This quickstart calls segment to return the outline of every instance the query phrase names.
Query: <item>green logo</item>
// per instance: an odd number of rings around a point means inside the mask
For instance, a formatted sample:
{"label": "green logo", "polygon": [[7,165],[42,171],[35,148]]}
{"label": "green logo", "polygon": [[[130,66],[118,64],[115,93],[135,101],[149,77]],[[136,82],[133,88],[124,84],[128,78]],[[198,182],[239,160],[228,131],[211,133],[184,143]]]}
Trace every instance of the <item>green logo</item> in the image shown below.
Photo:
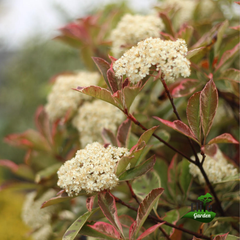
{"label": "green logo", "polygon": [[[212,206],[209,204],[212,200],[212,196],[208,193],[205,195],[199,196],[196,203],[192,203],[191,206],[191,211],[184,215],[182,218],[188,218],[193,219],[197,221],[206,223],[211,222],[214,218],[216,214],[217,213],[212,212]],[[194,204],[196,208],[194,210]]]}

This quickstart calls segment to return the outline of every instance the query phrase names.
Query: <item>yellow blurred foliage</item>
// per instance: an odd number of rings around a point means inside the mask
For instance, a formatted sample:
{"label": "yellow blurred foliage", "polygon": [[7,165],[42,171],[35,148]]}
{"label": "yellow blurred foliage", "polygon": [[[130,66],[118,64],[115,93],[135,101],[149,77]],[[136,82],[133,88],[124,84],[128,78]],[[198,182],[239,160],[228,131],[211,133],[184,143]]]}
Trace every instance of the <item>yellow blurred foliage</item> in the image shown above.
{"label": "yellow blurred foliage", "polygon": [[[30,230],[22,221],[21,218],[21,212],[22,206],[24,199],[24,195],[18,192],[9,189],[0,192],[0,239],[3,240],[29,240],[33,239],[27,235]],[[0,183],[2,183],[2,179],[1,179],[0,180]],[[0,173],[0,179],[1,178],[1,174],[1,170]]]}

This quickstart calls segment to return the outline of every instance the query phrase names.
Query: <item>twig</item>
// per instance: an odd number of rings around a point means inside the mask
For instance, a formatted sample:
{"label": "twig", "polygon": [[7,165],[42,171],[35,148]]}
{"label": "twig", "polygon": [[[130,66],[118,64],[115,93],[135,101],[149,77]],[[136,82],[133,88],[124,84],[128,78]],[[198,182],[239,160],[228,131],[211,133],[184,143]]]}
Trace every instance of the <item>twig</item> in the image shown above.
{"label": "twig", "polygon": [[[151,215],[150,214],[147,218],[150,220],[152,220],[156,222],[164,222],[164,224],[171,227],[179,230],[194,236],[196,237],[205,239],[210,240],[210,237],[208,237],[204,235],[194,232],[192,232],[192,231],[175,225],[165,221],[166,220],[159,219]],[[137,212],[137,208],[133,207],[130,205],[126,203],[120,199],[116,197],[113,195],[115,199],[115,201],[119,203],[136,212]]]}
{"label": "twig", "polygon": [[[192,141],[187,136],[190,145],[192,149],[195,156],[195,164],[200,170],[202,174],[209,189],[213,195],[214,197],[219,210],[222,216],[225,216],[225,214],[222,208],[221,204],[213,187],[210,182],[206,173],[203,167],[203,163],[205,159],[205,155],[204,154],[201,163],[194,148]],[[181,122],[181,119],[176,108],[171,95],[164,79],[164,75],[162,73],[161,78],[161,80],[162,82],[169,99],[172,105],[174,113]]]}

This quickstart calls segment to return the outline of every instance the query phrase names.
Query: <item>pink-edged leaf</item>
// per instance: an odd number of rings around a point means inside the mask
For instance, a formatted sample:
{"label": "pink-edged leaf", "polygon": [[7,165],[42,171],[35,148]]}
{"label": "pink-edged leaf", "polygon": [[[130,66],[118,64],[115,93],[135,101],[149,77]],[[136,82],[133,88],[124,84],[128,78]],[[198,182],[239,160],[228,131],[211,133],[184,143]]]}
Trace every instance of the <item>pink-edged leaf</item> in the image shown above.
{"label": "pink-edged leaf", "polygon": [[118,129],[117,136],[118,147],[126,147],[128,144],[129,139],[130,135],[131,127],[131,120],[127,118],[119,127]]}
{"label": "pink-edged leaf", "polygon": [[163,32],[160,32],[161,38],[162,36],[164,40],[168,40],[175,41],[175,38],[171,35],[167,33]]}
{"label": "pink-edged leaf", "polygon": [[198,88],[201,83],[198,80],[194,79],[184,79],[180,81],[175,83],[171,86],[169,88],[171,89],[169,89],[173,98],[177,98],[190,95],[192,93]]}
{"label": "pink-edged leaf", "polygon": [[129,229],[132,224],[135,220],[131,217],[127,215],[121,215],[120,217],[119,215],[119,219],[120,221],[122,226],[125,227]]}
{"label": "pink-edged leaf", "polygon": [[111,144],[113,146],[118,146],[117,144],[117,140],[115,136],[112,131],[109,130],[104,128],[101,133],[103,139],[105,144]]}
{"label": "pink-edged leaf", "polygon": [[110,192],[106,192],[106,191],[98,194],[98,204],[102,211],[105,216],[116,229],[118,229],[119,233],[124,237],[121,224],[117,214],[117,211],[115,199]]}
{"label": "pink-edged leaf", "polygon": [[193,236],[192,240],[203,240],[199,238],[198,238],[194,236]]}
{"label": "pink-edged leaf", "polygon": [[228,133],[223,133],[225,134],[222,134],[210,140],[208,143],[209,144],[218,143],[216,144],[221,143],[226,143],[239,144],[239,143],[232,135]]}
{"label": "pink-edged leaf", "polygon": [[214,157],[216,155],[218,148],[219,147],[215,144],[210,144],[212,145],[206,145],[201,148],[202,151],[207,155],[211,157]]}
{"label": "pink-edged leaf", "polygon": [[114,73],[112,69],[109,69],[107,72],[107,76],[110,87],[110,88],[112,91],[112,93],[114,93],[118,91],[119,90],[118,85],[118,81],[120,81],[116,78]]}
{"label": "pink-edged leaf", "polygon": [[39,132],[42,135],[51,143],[53,143],[53,140],[51,135],[51,131],[50,122],[48,118],[48,116],[46,112],[44,107],[43,106],[39,106],[35,114],[35,124]]}
{"label": "pink-edged leaf", "polygon": [[62,240],[71,240],[75,239],[75,238],[81,229],[87,221],[99,208],[97,208],[90,212],[87,212],[75,220],[72,224],[67,230],[63,236]]}
{"label": "pink-edged leaf", "polygon": [[95,195],[96,196],[92,196],[87,198],[86,201],[86,206],[89,212],[91,212],[93,207],[95,197],[97,196]]}
{"label": "pink-edged leaf", "polygon": [[111,224],[103,222],[97,222],[93,225],[89,225],[89,227],[105,235],[114,239],[120,239],[120,235],[119,233]]}
{"label": "pink-edged leaf", "polygon": [[176,121],[171,122],[167,120],[162,119],[158,117],[154,117],[154,118],[162,123],[167,126],[175,130],[192,139],[198,143],[199,144],[200,144],[196,137],[192,131],[186,124],[179,120],[174,120]]}
{"label": "pink-edged leaf", "polygon": [[189,51],[188,50],[187,57],[189,59],[190,59],[196,55],[202,52],[204,52],[206,47],[204,46],[205,47],[201,47],[193,49]]}
{"label": "pink-edged leaf", "polygon": [[240,43],[238,43],[234,48],[223,53],[223,54],[219,62],[216,67],[215,71],[216,71],[222,66],[231,58],[236,54],[239,53],[240,47]]}
{"label": "pink-edged leaf", "polygon": [[191,129],[198,140],[200,143],[201,141],[201,117],[200,100],[200,96],[201,92],[197,92],[191,96],[188,102],[186,111],[187,115],[188,123]]}
{"label": "pink-edged leaf", "polygon": [[168,168],[168,182],[167,180],[168,189],[170,193],[173,198],[176,196],[177,188],[178,177],[176,173],[177,171],[177,154],[175,154],[171,161],[171,162]]}
{"label": "pink-edged leaf", "polygon": [[188,25],[184,24],[180,29],[178,33],[177,34],[177,38],[180,38],[185,40],[187,44],[187,46],[190,41],[192,37],[193,31],[194,30],[193,27]]}
{"label": "pink-edged leaf", "polygon": [[35,177],[34,173],[30,167],[26,165],[22,164],[18,165],[13,162],[9,160],[3,159],[4,160],[0,160],[0,166],[1,166],[5,167],[9,169],[16,175],[29,180],[34,181],[34,177]]}
{"label": "pink-edged leaf", "polygon": [[167,32],[168,33],[174,37],[175,36],[175,32],[174,32],[172,24],[169,18],[165,13],[161,12],[160,14],[159,12],[159,15],[161,18],[165,26],[165,28]]}
{"label": "pink-edged leaf", "polygon": [[4,160],[0,160],[0,166],[3,166],[11,170],[12,172],[16,172],[18,169],[18,165],[15,163],[9,160],[3,159]]}
{"label": "pink-edged leaf", "polygon": [[240,25],[235,26],[229,27],[230,28],[235,30],[240,31]]}
{"label": "pink-edged leaf", "polygon": [[226,240],[229,233],[224,234],[215,236],[216,237],[212,240]]}
{"label": "pink-edged leaf", "polygon": [[203,90],[201,91],[200,98],[201,117],[201,121],[204,137],[204,142],[211,128],[213,122],[214,116],[215,116],[218,104],[218,93],[215,84],[212,79],[211,79],[205,86]]}
{"label": "pink-edged leaf", "polygon": [[74,198],[75,197],[69,197],[65,191],[61,191],[59,195],[50,199],[46,201],[42,204],[41,208],[43,208],[53,205],[66,201],[68,201]]}
{"label": "pink-edged leaf", "polygon": [[117,102],[113,96],[112,96],[110,91],[104,88],[103,88],[96,86],[90,86],[88,87],[78,87],[78,88],[74,90],[76,90],[80,92],[98,99],[100,99],[113,105],[119,108],[120,109],[122,109],[121,103],[120,105],[118,100]]}
{"label": "pink-edged leaf", "polygon": [[43,151],[47,151],[47,152],[51,151],[50,145],[49,144],[43,136],[38,132],[32,129],[31,129],[19,134],[13,134],[6,136],[4,140],[9,144],[10,144],[17,147],[24,148],[25,148]]}
{"label": "pink-edged leaf", "polygon": [[162,188],[159,188],[152,190],[145,198],[140,204],[137,213],[136,224],[134,225],[133,230],[135,238],[133,239],[137,239],[138,234],[146,219],[150,213],[156,203],[159,199],[160,195],[163,193],[164,189]]}
{"label": "pink-edged leaf", "polygon": [[134,179],[144,174],[145,174],[152,169],[156,161],[156,159],[155,155],[151,157],[144,162],[137,166],[126,171],[119,176],[119,180],[122,181],[129,181]]}
{"label": "pink-edged leaf", "polygon": [[218,78],[221,79],[222,79],[235,82],[240,83],[240,70],[232,68],[225,70],[223,74]]}
{"label": "pink-edged leaf", "polygon": [[134,221],[130,227],[129,230],[129,240],[133,240],[136,238],[133,238],[135,230],[137,225],[136,221]]}
{"label": "pink-edged leaf", "polygon": [[166,222],[162,222],[164,223],[159,223],[149,228],[137,238],[137,240],[141,240],[152,233],[153,232],[158,228]]}
{"label": "pink-edged leaf", "polygon": [[109,71],[110,65],[108,62],[101,58],[97,57],[92,57],[92,58],[94,62],[98,68],[104,79],[106,83],[109,88],[109,90],[111,89],[110,85],[108,81],[107,74],[108,69]]}

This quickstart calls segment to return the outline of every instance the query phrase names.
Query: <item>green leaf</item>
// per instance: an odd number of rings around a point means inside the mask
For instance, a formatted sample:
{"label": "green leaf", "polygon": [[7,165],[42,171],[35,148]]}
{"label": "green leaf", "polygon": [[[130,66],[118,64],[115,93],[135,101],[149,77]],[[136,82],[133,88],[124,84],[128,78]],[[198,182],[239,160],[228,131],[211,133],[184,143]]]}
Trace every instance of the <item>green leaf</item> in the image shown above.
{"label": "green leaf", "polygon": [[187,59],[190,59],[196,55],[199,55],[197,54],[205,52],[205,48],[207,47],[203,46],[205,47],[201,47],[194,49],[193,49],[189,51],[188,51],[187,55]]}
{"label": "green leaf", "polygon": [[79,233],[82,235],[87,236],[93,237],[99,239],[110,240],[117,239],[113,237],[111,237],[101,232],[97,231],[97,230],[92,228],[91,225],[87,225],[85,224],[82,228]]}
{"label": "green leaf", "polygon": [[[136,195],[142,200],[148,195],[148,193],[154,189],[162,187],[161,186],[161,182],[160,178],[156,172],[157,171],[151,171],[146,174],[133,181],[132,186],[133,189]],[[157,201],[155,207],[154,205],[154,209],[156,212],[158,205]]]}
{"label": "green leaf", "polygon": [[74,90],[76,90],[80,92],[98,99],[100,99],[113,105],[117,107],[121,110],[123,109],[123,107],[120,103],[120,99],[115,99],[118,97],[114,97],[112,96],[110,91],[104,88],[102,88],[97,86],[81,87],[81,86]]}
{"label": "green leaf", "polygon": [[223,35],[229,24],[228,20],[225,20],[221,25],[219,29],[218,30],[217,36],[217,40],[215,44],[214,45],[214,52],[216,56],[217,54],[219,49],[222,42],[223,36]]}
{"label": "green leaf", "polygon": [[124,157],[122,157],[118,162],[115,169],[115,174],[118,176],[122,174],[122,173],[126,171],[127,165],[128,167],[129,163],[131,168],[131,163],[130,163],[132,159],[133,161],[134,157],[128,156]]}
{"label": "green leaf", "polygon": [[40,171],[36,174],[35,181],[36,183],[40,183],[40,182],[50,178],[55,175],[56,175],[58,170],[62,164],[60,163],[56,163],[58,164],[55,164],[49,167],[44,169],[45,170]]}
{"label": "green leaf", "polygon": [[240,70],[232,68],[225,70],[219,78],[220,79],[222,79],[235,82],[240,83]]}
{"label": "green leaf", "polygon": [[191,184],[192,176],[189,171],[189,162],[185,159],[183,159],[178,165],[178,170],[179,174],[178,178],[180,186],[184,194],[185,198],[186,199],[189,188]]}
{"label": "green leaf", "polygon": [[218,143],[216,144],[221,143],[226,143],[239,144],[239,143],[232,135],[228,133],[223,133],[225,134],[222,134],[212,139],[208,142],[209,146],[211,144]]}
{"label": "green leaf", "polygon": [[201,122],[204,135],[204,143],[211,128],[213,122],[214,116],[215,116],[218,104],[218,96],[217,89],[212,79],[205,85],[205,86],[203,90],[201,91],[200,98],[201,118]]}
{"label": "green leaf", "polygon": [[199,142],[201,143],[201,117],[200,100],[200,96],[201,92],[197,92],[191,96],[188,102],[186,111],[187,115],[188,123],[195,136],[196,136]]}
{"label": "green leaf", "polygon": [[[178,221],[179,217],[179,213],[178,210],[170,210],[172,211],[167,212],[165,217],[163,217],[163,220],[167,222],[169,222],[173,224],[174,224]],[[164,225],[162,227],[166,232],[169,236],[170,235],[172,234],[174,229],[171,227]]]}
{"label": "green leaf", "polygon": [[116,203],[114,197],[108,192],[100,192],[98,195],[98,204],[102,211],[105,216],[116,229],[118,229],[118,230],[123,238],[124,238],[124,236],[121,224],[119,219],[117,213]]}
{"label": "green leaf", "polygon": [[122,181],[127,181],[132,180],[146,173],[152,169],[154,165],[156,160],[155,155],[154,155],[141,164],[124,172],[124,173],[119,176],[119,180]]}
{"label": "green leaf", "polygon": [[104,79],[110,91],[111,88],[109,84],[107,76],[107,72],[110,67],[110,64],[108,62],[101,58],[97,57],[92,57],[93,60],[98,68]]}
{"label": "green leaf", "polygon": [[176,200],[177,190],[177,181],[178,183],[177,174],[177,154],[175,154],[171,161],[171,162],[168,168],[168,181],[167,183],[168,189],[173,199],[175,198]]}
{"label": "green leaf", "polygon": [[86,222],[91,216],[92,215],[98,210],[100,209],[98,208],[95,209],[90,212],[87,212],[75,220],[74,222],[68,229],[65,233],[62,239],[65,240],[74,240],[78,233]]}
{"label": "green leaf", "polygon": [[152,209],[156,203],[159,199],[160,195],[163,193],[164,189],[162,188],[158,188],[153,190],[145,197],[145,199],[140,203],[137,214],[136,223],[134,227],[134,234],[135,238],[133,239],[136,239],[138,234],[146,219],[150,213]]}
{"label": "green leaf", "polygon": [[157,173],[160,178],[161,182],[161,187],[165,188],[164,189],[164,193],[163,194],[165,195],[172,200],[173,200],[168,188],[168,166],[166,162],[165,161],[161,159],[157,159],[157,160],[155,164],[154,169]]}

